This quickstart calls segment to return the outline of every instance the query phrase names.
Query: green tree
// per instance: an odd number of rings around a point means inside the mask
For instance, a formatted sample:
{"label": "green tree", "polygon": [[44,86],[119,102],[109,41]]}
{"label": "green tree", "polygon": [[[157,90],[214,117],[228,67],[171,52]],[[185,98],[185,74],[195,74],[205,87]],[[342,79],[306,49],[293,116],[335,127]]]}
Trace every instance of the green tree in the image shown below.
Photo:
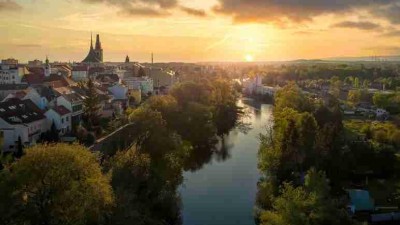
{"label": "green tree", "polygon": [[348,96],[347,99],[351,104],[351,105],[355,106],[359,104],[361,100],[362,95],[361,90],[351,90],[348,92]]}
{"label": "green tree", "polygon": [[348,218],[346,213],[336,201],[331,199],[329,195],[329,187],[326,176],[323,172],[318,172],[312,169],[307,174],[304,186],[296,187],[288,183],[284,183],[282,188],[281,195],[275,198],[273,205],[273,209],[262,212],[260,219],[262,225],[303,225],[326,224],[351,224],[351,220]]}
{"label": "green tree", "polygon": [[7,224],[11,224],[16,223],[45,225],[50,224],[67,224],[75,225],[101,222],[113,203],[113,196],[111,187],[108,178],[102,172],[96,156],[80,145],[54,144],[49,145],[37,145],[26,150],[26,154],[19,160],[14,162],[5,170],[1,171],[0,175],[2,179],[0,186],[0,192],[4,195],[0,204],[0,209],[9,209],[2,212],[2,220]]}
{"label": "green tree", "polygon": [[100,99],[95,86],[94,82],[90,79],[89,79],[86,84],[86,97],[84,100],[84,119],[86,123],[86,127],[89,131],[93,131],[95,126],[99,126],[99,121],[100,115],[99,115],[101,107],[100,104]]}

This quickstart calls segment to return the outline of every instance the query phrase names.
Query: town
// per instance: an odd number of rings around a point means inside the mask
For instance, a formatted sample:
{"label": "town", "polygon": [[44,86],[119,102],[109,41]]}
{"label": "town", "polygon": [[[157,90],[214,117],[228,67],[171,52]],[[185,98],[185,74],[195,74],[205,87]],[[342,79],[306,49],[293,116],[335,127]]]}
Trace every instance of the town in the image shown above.
{"label": "town", "polygon": [[0,0],[0,225],[344,225],[400,225],[400,10],[400,2],[396,0],[372,1],[326,0],[94,0]]}

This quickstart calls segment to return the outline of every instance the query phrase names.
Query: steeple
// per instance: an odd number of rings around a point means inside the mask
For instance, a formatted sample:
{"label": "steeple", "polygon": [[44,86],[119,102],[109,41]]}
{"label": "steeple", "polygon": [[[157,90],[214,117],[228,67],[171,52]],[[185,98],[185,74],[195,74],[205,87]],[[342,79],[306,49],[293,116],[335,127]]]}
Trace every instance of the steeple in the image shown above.
{"label": "steeple", "polygon": [[96,37],[96,42],[95,49],[97,50],[101,50],[102,49],[99,35],[98,33]]}
{"label": "steeple", "polygon": [[44,66],[45,73],[45,77],[49,77],[51,73],[51,66],[49,62],[48,56],[46,54],[45,67]]}
{"label": "steeple", "polygon": [[130,61],[129,56],[127,54],[125,61],[125,63],[129,63]]}
{"label": "steeple", "polygon": [[99,36],[97,33],[95,49],[94,47],[93,49],[93,36],[91,32],[91,42],[89,52],[85,59],[81,62],[88,63],[99,63],[103,62],[103,50],[101,47],[100,38],[99,40]]}
{"label": "steeple", "polygon": [[154,60],[154,56],[152,51],[151,56],[151,63],[153,66]]}
{"label": "steeple", "polygon": [[89,48],[93,49],[93,44],[92,31],[91,33],[91,47]]}

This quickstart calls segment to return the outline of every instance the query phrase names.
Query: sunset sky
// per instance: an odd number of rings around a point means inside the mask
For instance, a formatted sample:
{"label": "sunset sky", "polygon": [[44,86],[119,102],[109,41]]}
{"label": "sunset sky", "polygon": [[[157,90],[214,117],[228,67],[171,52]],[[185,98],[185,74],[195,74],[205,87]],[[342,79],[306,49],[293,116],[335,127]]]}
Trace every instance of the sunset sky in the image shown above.
{"label": "sunset sky", "polygon": [[157,62],[179,61],[190,62],[213,61],[266,61],[353,56],[392,55],[400,54],[400,1],[396,0],[212,0],[0,0],[0,58],[14,57],[23,62],[37,58],[42,60],[48,55],[51,61],[80,61],[86,56],[90,42],[90,33],[100,34],[106,61],[123,61],[127,53],[133,61],[150,62],[150,55],[153,51]]}

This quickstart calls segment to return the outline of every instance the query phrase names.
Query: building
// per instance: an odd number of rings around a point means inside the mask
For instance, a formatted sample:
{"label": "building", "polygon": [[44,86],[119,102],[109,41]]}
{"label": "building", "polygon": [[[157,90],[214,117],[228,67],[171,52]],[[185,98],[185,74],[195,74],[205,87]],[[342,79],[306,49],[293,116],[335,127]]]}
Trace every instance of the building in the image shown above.
{"label": "building", "polygon": [[1,64],[0,67],[0,84],[20,84],[23,77],[27,71],[25,68],[25,67],[17,65],[18,64]]}
{"label": "building", "polygon": [[242,81],[243,88],[243,92],[248,95],[255,95],[253,94],[262,95],[266,95],[273,96],[279,88],[275,87],[268,86],[264,86],[262,83],[262,77],[258,75],[256,77],[247,79]]}
{"label": "building", "polygon": [[15,99],[10,99],[4,102],[0,103],[0,130],[3,141],[3,152],[13,152],[17,151],[19,143],[24,146],[30,146],[35,144],[39,139],[41,134],[47,131],[47,122],[46,118],[41,110],[30,100],[22,100],[14,98]]}
{"label": "building", "polygon": [[94,63],[102,63],[103,61],[103,51],[100,40],[99,34],[97,34],[95,48],[93,48],[93,44],[92,37],[91,38],[91,43],[88,55],[86,57],[82,62],[83,63],[91,64]]}
{"label": "building", "polygon": [[54,108],[50,109],[45,112],[45,115],[48,121],[48,127],[50,127],[54,124],[59,133],[60,136],[63,136],[67,134],[72,131],[72,112],[63,106],[61,105],[59,106],[55,106]]}
{"label": "building", "polygon": [[5,98],[10,94],[14,94],[20,91],[22,91],[28,88],[29,87],[28,84],[0,84],[0,101],[1,101]]}
{"label": "building", "polygon": [[88,79],[89,77],[89,67],[86,65],[80,65],[76,66],[73,66],[72,71],[72,79],[75,81],[84,81]]}
{"label": "building", "polygon": [[56,90],[59,94],[59,97],[57,97],[56,104],[58,106],[63,106],[71,112],[71,118],[72,126],[78,125],[80,122],[82,118],[83,112],[83,102],[85,97],[73,91],[69,88],[61,87],[63,88],[55,88],[55,92]]}
{"label": "building", "polygon": [[40,60],[36,59],[32,61],[28,61],[28,66],[31,67],[39,67],[43,66],[43,62]]}
{"label": "building", "polygon": [[18,60],[17,60],[13,58],[9,58],[8,59],[4,59],[0,62],[3,64],[12,65],[18,65]]}
{"label": "building", "polygon": [[[157,93],[155,94],[161,93],[165,93],[179,80],[177,80],[174,72],[173,71],[165,70],[158,68],[145,68],[147,69],[146,74],[148,74],[148,76],[153,82],[154,89]],[[143,89],[142,92],[143,94]]]}
{"label": "building", "polygon": [[154,92],[153,81],[151,78],[147,77],[124,77],[122,81],[128,88],[130,90],[135,90],[140,89],[142,94],[150,94]]}

